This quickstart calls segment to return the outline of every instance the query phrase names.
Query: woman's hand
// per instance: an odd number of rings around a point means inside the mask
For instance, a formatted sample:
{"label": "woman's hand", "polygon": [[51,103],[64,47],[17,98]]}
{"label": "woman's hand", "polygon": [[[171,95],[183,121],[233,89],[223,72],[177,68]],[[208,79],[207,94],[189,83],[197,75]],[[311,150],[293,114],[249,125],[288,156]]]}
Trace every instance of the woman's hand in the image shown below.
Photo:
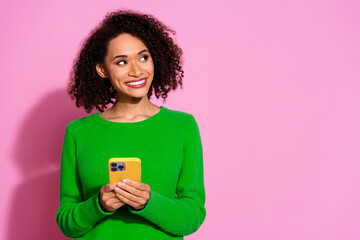
{"label": "woman's hand", "polygon": [[107,211],[111,212],[116,210],[125,204],[122,200],[117,197],[116,198],[116,194],[114,190],[116,188],[116,184],[118,183],[110,183],[101,187],[100,193],[100,197],[99,198],[101,207]]}
{"label": "woman's hand", "polygon": [[129,205],[138,210],[143,209],[146,205],[149,199],[150,195],[150,186],[147,184],[127,179],[125,179],[121,182],[117,183],[117,187],[115,187],[116,196],[123,202]]}

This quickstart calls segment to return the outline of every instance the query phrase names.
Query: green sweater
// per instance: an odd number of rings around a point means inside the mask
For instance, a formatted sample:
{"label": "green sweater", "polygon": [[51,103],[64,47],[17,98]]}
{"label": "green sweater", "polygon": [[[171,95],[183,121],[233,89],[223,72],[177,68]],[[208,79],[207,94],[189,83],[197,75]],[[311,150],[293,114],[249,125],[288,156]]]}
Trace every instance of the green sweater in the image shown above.
{"label": "green sweater", "polygon": [[[194,233],[201,225],[206,217],[203,165],[203,153],[199,127],[193,115],[189,113],[169,109],[161,105],[161,110],[156,114],[142,121],[134,122],[115,122],[106,120],[99,116],[100,112],[72,121],[67,125],[62,149],[60,179],[60,205],[56,214],[56,221],[60,229],[65,236],[76,239],[136,240],[145,239],[159,240],[166,239],[183,239],[183,236]],[[126,204],[112,212],[106,212],[101,208],[99,200],[100,188],[104,185],[109,183],[108,168],[108,159],[114,157],[137,157],[141,159],[142,182],[148,184],[151,188],[149,201],[143,209],[137,210]]]}

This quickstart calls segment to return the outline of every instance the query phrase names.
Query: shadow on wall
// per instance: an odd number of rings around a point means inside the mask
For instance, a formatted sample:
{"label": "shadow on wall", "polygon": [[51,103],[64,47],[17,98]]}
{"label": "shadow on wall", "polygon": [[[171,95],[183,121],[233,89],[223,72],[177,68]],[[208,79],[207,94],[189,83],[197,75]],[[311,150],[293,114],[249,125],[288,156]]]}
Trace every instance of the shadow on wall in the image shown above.
{"label": "shadow on wall", "polygon": [[[82,109],[77,109],[75,105],[75,101],[70,99],[65,90],[61,89],[53,92],[44,97],[34,109],[30,110],[18,132],[12,152],[13,161],[19,169],[22,179],[9,198],[11,203],[8,219],[9,219],[8,226],[7,240],[17,240],[21,239],[34,240],[67,239],[62,233],[58,227],[55,218],[59,203],[60,172],[61,152],[66,126],[72,120],[89,115]],[[90,114],[97,112],[95,108]]]}

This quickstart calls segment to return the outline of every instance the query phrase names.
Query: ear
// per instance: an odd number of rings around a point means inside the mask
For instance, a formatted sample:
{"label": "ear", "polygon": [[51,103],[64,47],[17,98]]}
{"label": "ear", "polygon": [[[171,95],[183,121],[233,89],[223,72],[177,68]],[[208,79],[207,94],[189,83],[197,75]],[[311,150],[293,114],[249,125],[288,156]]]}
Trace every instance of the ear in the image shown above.
{"label": "ear", "polygon": [[103,78],[107,78],[107,75],[106,77],[104,66],[103,68],[102,64],[97,63],[96,66],[96,70],[99,76]]}

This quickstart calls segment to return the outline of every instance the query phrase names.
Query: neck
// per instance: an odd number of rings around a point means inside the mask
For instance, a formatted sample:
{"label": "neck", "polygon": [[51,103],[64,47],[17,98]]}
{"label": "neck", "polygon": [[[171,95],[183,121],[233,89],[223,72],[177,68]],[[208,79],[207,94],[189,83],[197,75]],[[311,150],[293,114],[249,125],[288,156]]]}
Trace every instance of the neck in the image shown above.
{"label": "neck", "polygon": [[127,118],[133,118],[134,116],[145,115],[151,115],[151,113],[155,111],[158,107],[149,101],[148,97],[146,96],[140,99],[134,98],[130,101],[124,101],[117,99],[117,100],[113,106],[109,109],[109,111],[112,115]]}

